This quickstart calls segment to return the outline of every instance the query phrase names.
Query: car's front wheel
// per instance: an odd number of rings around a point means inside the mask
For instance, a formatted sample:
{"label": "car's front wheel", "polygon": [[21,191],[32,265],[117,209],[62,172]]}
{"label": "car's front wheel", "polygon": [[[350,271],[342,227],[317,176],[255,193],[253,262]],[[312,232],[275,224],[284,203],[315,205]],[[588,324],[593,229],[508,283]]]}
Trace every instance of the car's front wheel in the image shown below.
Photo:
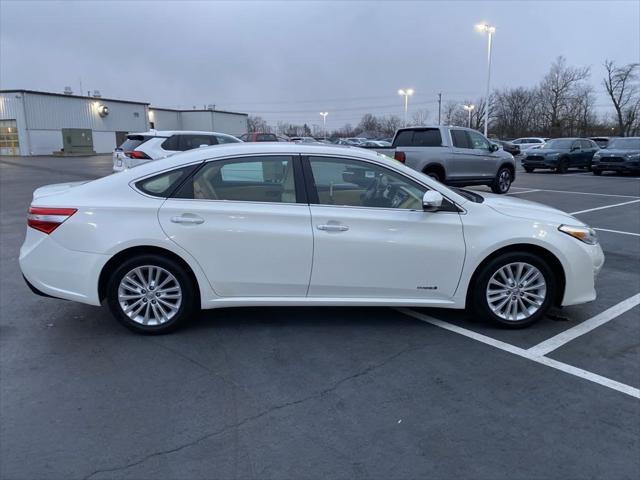
{"label": "car's front wheel", "polygon": [[196,307],[195,287],[187,272],[177,261],[159,255],[151,254],[129,258],[113,271],[108,281],[106,295],[108,305],[112,313],[123,325],[139,333],[154,334],[166,333],[175,329],[192,315]]}
{"label": "car's front wheel", "polygon": [[506,167],[502,167],[498,172],[491,186],[492,192],[499,194],[505,194],[509,191],[511,184],[513,180],[513,176],[510,168]]}
{"label": "car's front wheel", "polygon": [[535,169],[532,167],[524,167],[524,169],[527,173],[531,173],[534,172]]}
{"label": "car's front wheel", "polygon": [[498,324],[511,328],[520,328],[528,326],[542,318],[551,306],[556,287],[556,280],[552,270],[546,262],[537,256],[527,252],[511,252],[496,257],[482,267],[476,278],[475,285],[471,285],[472,291],[472,306],[476,312]]}
{"label": "car's front wheel", "polygon": [[592,171],[593,175],[599,176],[603,174],[602,173],[603,171],[599,169],[593,169]]}

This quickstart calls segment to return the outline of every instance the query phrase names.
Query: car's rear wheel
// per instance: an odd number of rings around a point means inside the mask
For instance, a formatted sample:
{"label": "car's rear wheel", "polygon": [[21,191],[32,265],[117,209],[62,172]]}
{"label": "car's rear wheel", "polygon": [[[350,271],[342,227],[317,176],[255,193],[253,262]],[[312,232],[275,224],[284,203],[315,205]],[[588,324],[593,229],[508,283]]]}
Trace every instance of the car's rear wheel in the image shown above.
{"label": "car's rear wheel", "polygon": [[108,281],[106,294],[107,302],[112,313],[123,325],[139,333],[154,334],[166,333],[173,330],[185,322],[194,313],[196,297],[194,285],[188,274],[182,266],[174,260],[157,255],[141,255],[125,261],[112,273]]}
{"label": "car's rear wheel", "polygon": [[593,169],[592,171],[593,175],[599,176],[603,174],[602,173],[603,171],[599,169]]}
{"label": "car's rear wheel", "polygon": [[506,167],[499,168],[499,170],[491,186],[492,192],[499,194],[505,194],[509,191],[511,184],[513,180],[513,176],[510,168]]}
{"label": "car's rear wheel", "polygon": [[426,175],[439,182],[442,182],[443,180],[442,176],[441,175],[438,171],[432,170],[428,170],[424,172]]}
{"label": "car's rear wheel", "polygon": [[528,173],[532,173],[535,169],[532,167],[524,167],[524,170]]}
{"label": "car's rear wheel", "polygon": [[521,328],[531,325],[543,317],[551,306],[556,287],[556,280],[552,270],[546,262],[535,255],[525,252],[511,252],[498,256],[487,263],[477,275],[475,284],[469,287],[473,288],[472,299],[472,305],[475,311],[490,320],[503,326],[511,328]]}

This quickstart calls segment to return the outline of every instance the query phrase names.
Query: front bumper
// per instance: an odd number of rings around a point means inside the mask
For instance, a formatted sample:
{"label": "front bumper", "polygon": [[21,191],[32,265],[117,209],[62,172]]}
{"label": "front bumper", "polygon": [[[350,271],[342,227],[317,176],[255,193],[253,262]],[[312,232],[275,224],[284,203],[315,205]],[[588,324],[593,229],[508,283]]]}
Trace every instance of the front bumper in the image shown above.
{"label": "front bumper", "polygon": [[558,164],[558,158],[551,158],[537,157],[532,159],[528,157],[523,159],[521,163],[523,167],[540,168],[557,168]]}
{"label": "front bumper", "polygon": [[640,161],[634,160],[635,161],[617,162],[610,162],[594,161],[592,164],[592,170],[603,171],[630,172],[640,172]]}
{"label": "front bumper", "polygon": [[597,296],[595,286],[595,281],[603,266],[605,259],[603,251],[599,243],[595,245],[579,244],[579,248],[571,251],[568,264],[564,264],[566,279],[565,292],[561,305],[566,306],[575,305],[589,302],[595,300]]}

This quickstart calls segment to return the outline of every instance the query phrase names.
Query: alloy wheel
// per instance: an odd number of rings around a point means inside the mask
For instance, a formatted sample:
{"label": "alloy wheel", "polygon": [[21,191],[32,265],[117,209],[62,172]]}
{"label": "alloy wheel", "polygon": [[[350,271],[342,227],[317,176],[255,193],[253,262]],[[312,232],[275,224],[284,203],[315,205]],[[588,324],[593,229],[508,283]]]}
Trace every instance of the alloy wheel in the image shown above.
{"label": "alloy wheel", "polygon": [[541,308],[545,301],[547,293],[547,286],[544,276],[538,268],[528,263],[522,262],[515,262],[504,265],[491,276],[486,289],[486,299],[490,309],[497,316],[506,321],[514,322],[524,320],[532,316]]}
{"label": "alloy wheel", "polygon": [[124,314],[136,323],[147,326],[155,326],[167,323],[179,312],[183,296],[180,284],[174,275],[162,267],[151,265],[142,265],[134,268],[123,276],[118,286],[118,302]]}

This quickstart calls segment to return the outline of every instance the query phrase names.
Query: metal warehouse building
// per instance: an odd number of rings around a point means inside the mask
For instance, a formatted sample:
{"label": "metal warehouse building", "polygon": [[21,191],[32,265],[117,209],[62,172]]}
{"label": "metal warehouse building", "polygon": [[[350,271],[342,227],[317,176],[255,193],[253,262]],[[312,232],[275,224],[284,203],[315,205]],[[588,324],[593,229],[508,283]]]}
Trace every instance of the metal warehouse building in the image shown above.
{"label": "metal warehouse building", "polygon": [[109,153],[125,139],[127,133],[147,131],[151,128],[162,130],[191,130],[214,131],[238,135],[247,132],[247,114],[213,110],[174,110],[149,107],[149,103],[105,98],[98,96],[79,96],[68,93],[55,93],[26,90],[0,90],[0,155],[49,155],[53,154],[78,155]]}

